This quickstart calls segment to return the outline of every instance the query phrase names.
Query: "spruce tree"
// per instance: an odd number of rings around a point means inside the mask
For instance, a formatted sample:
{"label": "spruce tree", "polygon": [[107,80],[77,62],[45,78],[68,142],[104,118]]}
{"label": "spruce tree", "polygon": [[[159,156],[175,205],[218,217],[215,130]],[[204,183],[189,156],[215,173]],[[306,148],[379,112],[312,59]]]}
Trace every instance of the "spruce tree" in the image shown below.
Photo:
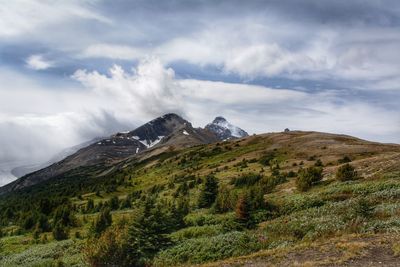
{"label": "spruce tree", "polygon": [[88,199],[86,206],[86,212],[89,213],[93,211],[94,209],[94,203],[93,199]]}
{"label": "spruce tree", "polygon": [[201,208],[207,208],[211,206],[214,203],[218,193],[218,182],[217,180],[214,176],[210,175],[206,177],[203,187],[198,200],[198,207]]}
{"label": "spruce tree", "polygon": [[169,233],[168,225],[168,221],[160,206],[155,205],[152,199],[147,200],[142,211],[133,221],[129,228],[128,232],[129,254],[131,266],[147,266],[151,260],[158,251],[163,249],[170,244],[170,240],[167,234]]}
{"label": "spruce tree", "polygon": [[96,236],[98,236],[106,229],[112,224],[112,217],[110,211],[111,210],[107,207],[102,210],[99,215],[95,221],[92,226],[92,233]]}

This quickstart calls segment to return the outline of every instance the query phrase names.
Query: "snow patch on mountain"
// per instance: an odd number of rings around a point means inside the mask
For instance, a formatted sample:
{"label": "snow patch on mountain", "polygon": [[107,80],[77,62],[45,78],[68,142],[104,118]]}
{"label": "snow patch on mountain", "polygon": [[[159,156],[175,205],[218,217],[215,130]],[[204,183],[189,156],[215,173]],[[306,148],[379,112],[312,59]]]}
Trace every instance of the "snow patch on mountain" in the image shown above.
{"label": "snow patch on mountain", "polygon": [[208,124],[205,128],[213,132],[217,135],[220,140],[228,140],[234,138],[240,138],[248,136],[248,133],[242,129],[228,122],[225,118],[221,117],[216,117],[212,123]]}
{"label": "snow patch on mountain", "polygon": [[158,138],[157,139],[152,141],[153,140],[144,140],[136,139],[135,137],[137,136],[134,136],[135,139],[142,143],[146,148],[149,148],[154,146],[160,142],[164,137],[165,136],[158,136]]}

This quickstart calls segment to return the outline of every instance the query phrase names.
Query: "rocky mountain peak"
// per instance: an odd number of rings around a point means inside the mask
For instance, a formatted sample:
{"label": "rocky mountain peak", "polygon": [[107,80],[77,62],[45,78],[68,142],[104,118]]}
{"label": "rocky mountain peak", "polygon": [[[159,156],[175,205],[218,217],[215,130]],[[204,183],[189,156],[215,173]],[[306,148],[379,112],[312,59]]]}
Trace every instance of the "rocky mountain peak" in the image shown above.
{"label": "rocky mountain peak", "polygon": [[216,123],[215,124],[227,122],[227,121],[224,117],[220,116],[217,116],[213,121],[212,123]]}
{"label": "rocky mountain peak", "polygon": [[206,125],[205,128],[210,131],[214,133],[218,138],[220,140],[226,140],[245,137],[248,136],[248,133],[242,129],[228,122],[225,118],[221,116],[217,116],[213,121],[212,123]]}

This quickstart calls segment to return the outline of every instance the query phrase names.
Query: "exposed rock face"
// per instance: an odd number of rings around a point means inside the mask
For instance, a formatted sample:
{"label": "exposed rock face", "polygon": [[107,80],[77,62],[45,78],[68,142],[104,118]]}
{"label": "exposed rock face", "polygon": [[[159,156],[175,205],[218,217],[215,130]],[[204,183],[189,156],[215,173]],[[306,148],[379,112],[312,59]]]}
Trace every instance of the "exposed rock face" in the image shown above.
{"label": "exposed rock face", "polygon": [[217,136],[219,140],[228,140],[238,138],[240,138],[248,136],[248,133],[242,129],[229,123],[225,118],[219,116],[215,118],[213,122],[205,126],[205,130],[206,129],[212,132]]}
{"label": "exposed rock face", "polygon": [[[0,194],[26,187],[42,182],[69,171],[77,168],[97,165],[110,166],[118,162],[133,156],[141,157],[141,152],[153,151],[160,147],[171,148],[179,148],[220,141],[213,132],[206,129],[192,127],[191,123],[185,120],[176,114],[170,113],[155,119],[143,125],[132,131],[124,133],[117,133],[107,138],[99,140],[80,149],[71,155],[58,162],[54,163],[47,167],[32,173],[28,174],[5,186],[0,188]],[[160,148],[160,152],[164,151]]]}

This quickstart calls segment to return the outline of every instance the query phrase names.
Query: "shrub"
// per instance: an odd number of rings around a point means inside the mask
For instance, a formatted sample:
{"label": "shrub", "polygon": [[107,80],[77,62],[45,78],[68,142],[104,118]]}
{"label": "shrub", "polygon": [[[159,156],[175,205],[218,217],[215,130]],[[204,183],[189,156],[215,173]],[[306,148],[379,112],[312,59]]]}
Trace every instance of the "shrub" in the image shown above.
{"label": "shrub", "polygon": [[306,160],[311,161],[317,160],[316,159],[316,155],[313,155],[311,156]]}
{"label": "shrub", "polygon": [[338,162],[339,164],[348,163],[352,161],[348,156],[344,156],[344,157],[338,160]]}
{"label": "shrub", "polygon": [[212,214],[196,213],[192,213],[188,215],[184,218],[185,225],[190,226],[194,226],[213,225],[222,224],[224,221],[234,219],[234,213],[230,212],[231,213],[217,214]]}
{"label": "shrub", "polygon": [[97,240],[92,238],[87,241],[83,251],[85,261],[91,266],[132,266],[129,262],[129,247],[127,239],[127,227],[122,225],[117,225],[107,229]]}
{"label": "shrub", "polygon": [[340,181],[346,181],[353,180],[357,178],[357,172],[354,167],[347,163],[347,164],[344,165],[339,167],[336,173],[336,179]]}
{"label": "shrub", "polygon": [[308,190],[312,185],[322,180],[322,173],[323,169],[319,167],[310,167],[306,169],[300,169],[296,180],[296,185],[298,190],[303,192]]}
{"label": "shrub", "polygon": [[231,211],[235,208],[235,204],[237,199],[237,196],[234,191],[233,191],[229,188],[226,186],[221,186],[219,190],[216,200],[213,207],[215,212],[222,213],[226,212]]}
{"label": "shrub", "polygon": [[286,176],[281,174],[277,174],[279,175],[267,176],[263,177],[259,182],[259,187],[263,189],[261,190],[265,193],[273,192],[271,191],[279,184],[286,182]]}
{"label": "shrub", "polygon": [[218,224],[216,225],[193,226],[184,228],[171,234],[171,238],[175,241],[183,241],[187,239],[203,237],[208,237],[215,236],[222,233],[223,229],[221,225]]}
{"label": "shrub", "polygon": [[180,242],[176,245],[160,252],[154,261],[154,265],[159,266],[175,266],[184,263],[194,264],[217,260],[235,256],[245,255],[258,250],[262,247],[262,244],[258,241],[256,237],[245,232],[237,232],[232,232],[215,236],[202,238],[190,239]]}
{"label": "shrub", "polygon": [[355,215],[358,216],[365,218],[367,218],[371,217],[375,208],[370,201],[369,201],[364,198],[362,198],[357,201],[356,205],[354,205],[353,210]]}
{"label": "shrub", "polygon": [[247,194],[242,194],[239,198],[236,205],[235,212],[236,221],[242,226],[245,228],[250,228],[251,225],[250,206]]}
{"label": "shrub", "polygon": [[263,156],[259,159],[259,163],[265,166],[269,166],[271,161],[275,158],[275,152],[271,151],[268,152]]}
{"label": "shrub", "polygon": [[69,232],[68,228],[64,226],[61,222],[57,222],[53,228],[53,231],[52,231],[54,239],[59,240],[63,240],[68,239],[68,236]]}
{"label": "shrub", "polygon": [[315,162],[314,166],[319,167],[323,167],[323,164],[321,160],[319,159]]}
{"label": "shrub", "polygon": [[251,173],[247,173],[249,174],[244,174],[238,177],[235,177],[231,182],[231,184],[235,185],[237,187],[250,186],[256,184],[263,176],[259,174]]}
{"label": "shrub", "polygon": [[79,231],[76,231],[75,234],[74,233],[76,239],[81,239],[82,237]]}

